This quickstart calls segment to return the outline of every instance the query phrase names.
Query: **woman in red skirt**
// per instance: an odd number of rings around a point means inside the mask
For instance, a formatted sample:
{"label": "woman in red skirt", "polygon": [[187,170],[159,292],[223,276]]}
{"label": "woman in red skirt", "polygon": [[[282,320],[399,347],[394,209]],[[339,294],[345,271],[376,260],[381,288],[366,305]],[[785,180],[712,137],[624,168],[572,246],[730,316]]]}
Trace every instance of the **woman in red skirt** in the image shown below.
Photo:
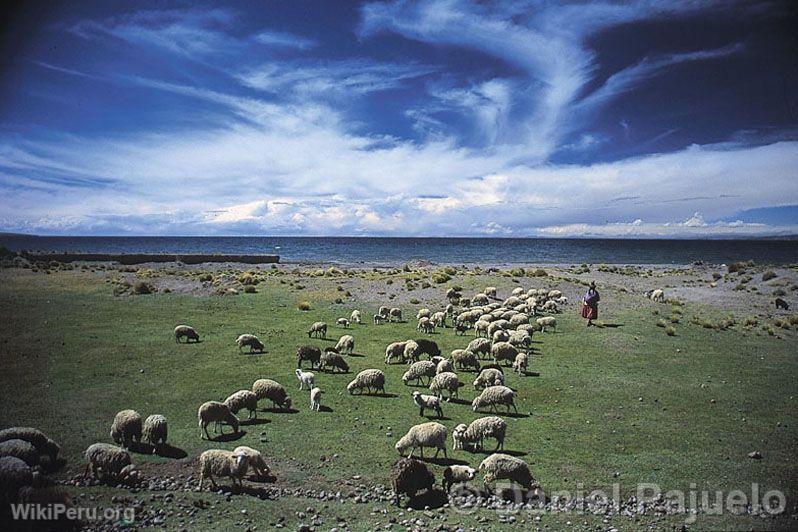
{"label": "woman in red skirt", "polygon": [[601,299],[597,290],[595,282],[591,282],[589,289],[583,297],[583,304],[581,313],[582,317],[587,319],[587,326],[593,325],[592,321],[598,318],[598,303]]}

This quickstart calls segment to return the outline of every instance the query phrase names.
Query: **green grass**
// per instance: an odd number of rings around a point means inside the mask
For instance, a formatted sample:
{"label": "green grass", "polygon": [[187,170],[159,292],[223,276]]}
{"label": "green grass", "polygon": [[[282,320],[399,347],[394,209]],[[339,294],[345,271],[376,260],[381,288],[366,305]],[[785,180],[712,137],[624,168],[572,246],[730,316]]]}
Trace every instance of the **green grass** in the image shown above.
{"label": "green grass", "polygon": [[[205,449],[248,445],[261,449],[269,458],[281,486],[332,489],[357,474],[363,484],[387,483],[390,463],[397,457],[393,444],[412,425],[422,421],[400,379],[407,366],[383,364],[384,347],[392,341],[417,337],[415,322],[336,328],[334,319],[358,307],[366,317],[376,312],[377,304],[358,302],[333,303],[338,294],[327,279],[298,278],[306,288],[299,293],[272,277],[263,277],[256,292],[223,297],[164,294],[113,296],[113,285],[80,270],[44,274],[8,269],[0,274],[0,339],[4,360],[0,381],[5,408],[0,412],[0,425],[30,425],[42,428],[62,444],[68,463],[62,477],[82,469],[82,451],[94,441],[108,441],[108,429],[116,411],[131,407],[145,416],[156,412],[168,417],[170,442],[188,453],[189,462]],[[764,490],[781,489],[793,501],[798,470],[795,466],[797,362],[792,331],[780,331],[788,340],[750,332],[742,327],[723,331],[692,324],[680,325],[677,336],[662,334],[649,304],[629,294],[602,292],[604,327],[585,327],[573,304],[557,317],[557,333],[537,333],[532,337],[541,354],[533,357],[529,368],[540,376],[519,377],[507,371],[509,385],[518,390],[518,409],[528,417],[510,418],[506,449],[521,452],[545,490],[606,488],[619,481],[624,497],[632,493],[639,482],[654,482],[664,489],[749,490],[754,481]],[[235,442],[217,443],[199,439],[196,408],[207,400],[219,400],[263,377],[273,378],[284,384],[300,412],[261,414],[269,423],[244,427],[246,434]],[[328,347],[342,334],[354,334],[358,357],[349,357],[350,375],[317,374],[317,384],[325,390],[324,403],[332,412],[311,413],[307,393],[298,391],[294,375],[296,346],[307,343]],[[350,397],[344,388],[355,372],[371,367],[387,372],[386,392],[397,397]],[[699,528],[771,528],[784,522],[726,515],[698,517]],[[278,502],[236,497],[235,507],[248,508],[251,514],[291,515],[289,499]],[[266,355],[240,355],[233,342],[240,333],[255,333],[266,343]],[[479,418],[468,405],[444,404],[447,428]],[[197,344],[175,344],[171,329],[182,322],[196,327],[203,341]],[[447,329],[433,336],[444,352],[463,347],[470,340]],[[591,516],[543,516],[545,523],[601,524]],[[329,323],[328,341],[309,340],[305,332],[313,321]],[[465,280],[468,286],[509,285],[509,279],[486,275]],[[474,398],[472,373],[461,373],[461,398]],[[346,515],[369,518],[372,505],[347,504]],[[135,454],[134,461],[168,467],[170,460]],[[455,452],[451,455],[476,467],[484,456]],[[686,312],[722,319],[712,308],[690,309]],[[313,302],[311,311],[298,310],[297,295]],[[753,449],[762,452],[762,461],[746,457]],[[404,316],[413,316],[417,308],[404,307]],[[443,286],[436,307],[444,307]],[[677,518],[667,518],[664,523],[681,523]],[[442,467],[432,466],[439,480]],[[224,529],[224,517],[213,525]],[[327,512],[332,520],[337,506]]]}

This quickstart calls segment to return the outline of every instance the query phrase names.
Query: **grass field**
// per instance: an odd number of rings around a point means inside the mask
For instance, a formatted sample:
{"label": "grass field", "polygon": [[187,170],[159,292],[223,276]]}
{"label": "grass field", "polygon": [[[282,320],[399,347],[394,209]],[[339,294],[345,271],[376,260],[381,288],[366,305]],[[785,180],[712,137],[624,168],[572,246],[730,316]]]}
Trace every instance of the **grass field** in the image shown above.
{"label": "grass field", "polygon": [[[9,269],[0,272],[0,350],[2,354],[0,426],[25,425],[40,427],[62,444],[68,465],[56,476],[68,479],[83,468],[82,450],[95,441],[109,441],[108,429],[116,411],[132,407],[145,417],[156,412],[168,417],[170,442],[188,455],[177,459],[135,454],[134,461],[149,475],[191,473],[202,450],[249,445],[266,453],[279,487],[345,491],[344,479],[369,486],[388,483],[389,466],[398,456],[392,445],[412,425],[423,421],[399,378],[407,366],[384,364],[384,348],[393,341],[417,337],[414,317],[418,307],[443,308],[445,287],[456,282],[468,295],[492,283],[505,297],[513,286],[540,287],[543,281],[526,277],[517,284],[503,275],[455,275],[451,282],[422,292],[418,304],[401,303],[407,323],[335,327],[335,319],[359,307],[366,319],[376,311],[378,296],[358,300],[356,283],[383,283],[389,275],[367,272],[359,276],[312,277],[290,272],[264,276],[255,292],[226,297],[170,293],[115,296],[103,273]],[[738,489],[749,495],[754,482],[762,493],[775,488],[787,496],[787,512],[777,518],[698,514],[694,529],[787,529],[795,526],[796,467],[798,370],[794,331],[772,336],[739,325],[722,331],[689,323],[692,315],[720,319],[725,312],[709,305],[686,304],[673,337],[656,324],[671,308],[610,287],[602,291],[602,319],[608,327],[587,329],[572,303],[583,287],[549,277],[545,285],[561,287],[573,301],[558,317],[557,333],[534,333],[536,352],[529,368],[538,375],[520,377],[507,371],[508,385],[517,390],[520,415],[507,417],[509,428],[505,448],[525,459],[546,492],[619,488],[622,499],[634,494],[639,483],[655,483],[663,490],[706,490],[727,492]],[[234,527],[311,524],[305,508],[318,512],[321,530],[344,525],[361,530],[414,516],[429,526],[499,527],[497,512],[485,509],[467,515],[448,508],[432,516],[396,509],[386,502],[321,502],[299,496],[267,501],[236,494],[222,511],[201,511],[192,526],[222,529]],[[221,399],[263,377],[276,379],[288,389],[298,412],[261,412],[262,424],[243,426],[245,433],[236,441],[210,442],[199,438],[196,410],[202,402]],[[349,357],[350,374],[315,374],[329,411],[310,412],[307,392],[297,390],[295,351],[300,344],[331,345],[342,333],[355,335],[357,356]],[[544,515],[537,521],[521,512],[513,526],[548,525],[553,528],[669,528],[684,524],[684,516],[603,517],[569,513]],[[344,388],[356,372],[371,367],[386,371],[388,397],[350,396]],[[444,404],[444,423],[449,429],[480,416],[471,411],[473,373],[462,372],[460,396],[470,404]],[[256,333],[268,348],[264,355],[240,355],[233,343],[238,333]],[[73,493],[89,493],[97,504],[122,494],[141,499],[146,493],[99,487],[72,489]],[[192,324],[203,338],[199,344],[175,344],[171,329],[178,323]],[[447,328],[431,336],[446,354],[470,341]],[[329,322],[328,340],[309,340],[305,332],[312,321]],[[224,494],[179,492],[176,496],[189,502],[226,500]],[[450,457],[476,467],[485,455],[450,450]],[[164,514],[165,526],[175,529],[187,518]],[[311,311],[298,310],[298,301],[311,301]],[[438,480],[443,466],[431,463]],[[402,273],[390,276],[401,286]],[[352,285],[355,297],[342,296]],[[763,459],[747,457],[755,449]],[[286,281],[302,282],[300,290]]]}

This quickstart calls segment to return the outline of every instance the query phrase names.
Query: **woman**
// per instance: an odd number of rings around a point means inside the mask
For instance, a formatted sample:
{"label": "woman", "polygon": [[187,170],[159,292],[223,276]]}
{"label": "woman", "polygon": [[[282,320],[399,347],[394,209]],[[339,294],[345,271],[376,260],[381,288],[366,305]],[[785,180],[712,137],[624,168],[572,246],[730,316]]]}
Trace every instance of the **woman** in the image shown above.
{"label": "woman", "polygon": [[587,319],[587,327],[593,325],[592,321],[598,318],[598,303],[601,299],[597,290],[595,282],[591,282],[588,290],[583,298],[582,317]]}

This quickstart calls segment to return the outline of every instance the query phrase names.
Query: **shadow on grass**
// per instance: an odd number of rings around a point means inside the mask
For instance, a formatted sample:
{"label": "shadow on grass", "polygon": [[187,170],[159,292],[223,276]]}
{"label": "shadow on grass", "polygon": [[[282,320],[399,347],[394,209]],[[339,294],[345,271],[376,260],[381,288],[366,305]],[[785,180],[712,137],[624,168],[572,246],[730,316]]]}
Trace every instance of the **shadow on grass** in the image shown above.
{"label": "shadow on grass", "polygon": [[348,356],[362,358],[360,357],[365,358],[366,355],[358,353],[352,352],[345,356]]}
{"label": "shadow on grass", "polygon": [[250,351],[245,352],[240,350],[240,354],[248,356],[264,355],[269,353],[269,351]]}
{"label": "shadow on grass", "polygon": [[452,418],[445,416],[446,415],[439,417],[436,415],[422,415],[424,416],[419,416],[425,418],[429,420],[443,421],[444,420],[451,420]]}
{"label": "shadow on grass", "polygon": [[238,440],[242,438],[246,433],[246,431],[238,431],[240,432],[227,433],[223,433],[213,437],[208,441],[221,442],[229,442]]}
{"label": "shadow on grass", "polygon": [[425,492],[417,495],[408,502],[407,506],[416,510],[435,509],[443,507],[444,505],[448,503],[448,495],[439,488],[433,488]]}
{"label": "shadow on grass", "polygon": [[333,411],[333,409],[328,406],[324,405],[320,405],[319,410],[319,412],[330,413],[334,412]]}
{"label": "shadow on grass", "polygon": [[469,401],[465,399],[456,398],[452,398],[446,401],[447,402],[462,405],[471,405],[471,401]]}
{"label": "shadow on grass", "polygon": [[600,324],[595,325],[600,328],[618,328],[624,326],[624,324],[616,323],[604,323]]}
{"label": "shadow on grass", "polygon": [[483,450],[478,450],[468,451],[474,454],[491,455],[495,453],[501,453],[516,457],[526,456],[528,453],[523,451],[507,450],[503,450],[493,449],[495,450],[481,449]]}
{"label": "shadow on grass", "polygon": [[160,445],[154,447],[155,454],[161,457],[173,459],[182,459],[188,457],[187,452],[180,448],[174,446],[167,443]]}
{"label": "shadow on grass", "polygon": [[289,414],[294,414],[299,413],[299,410],[294,408],[288,408],[288,409],[281,407],[272,407],[270,408],[265,408],[261,410],[264,412],[276,413]]}
{"label": "shadow on grass", "polygon": [[414,455],[414,459],[415,458],[426,463],[442,466],[459,465],[468,465],[468,462],[464,460],[448,457],[439,456],[437,457],[429,457],[429,456],[422,458],[419,456]]}
{"label": "shadow on grass", "polygon": [[539,372],[534,371],[530,371],[524,370],[522,373],[523,376],[527,376],[538,377],[541,375]]}
{"label": "shadow on grass", "polygon": [[[276,499],[280,496],[274,489],[270,489],[265,487],[244,485],[242,486],[217,483],[215,488],[211,486],[213,490],[231,494],[242,495],[246,495],[265,500],[271,500]],[[204,489],[207,489],[207,484]]]}
{"label": "shadow on grass", "polygon": [[240,426],[246,426],[261,425],[271,423],[271,420],[264,418],[251,418],[249,419],[245,419],[240,421]]}

